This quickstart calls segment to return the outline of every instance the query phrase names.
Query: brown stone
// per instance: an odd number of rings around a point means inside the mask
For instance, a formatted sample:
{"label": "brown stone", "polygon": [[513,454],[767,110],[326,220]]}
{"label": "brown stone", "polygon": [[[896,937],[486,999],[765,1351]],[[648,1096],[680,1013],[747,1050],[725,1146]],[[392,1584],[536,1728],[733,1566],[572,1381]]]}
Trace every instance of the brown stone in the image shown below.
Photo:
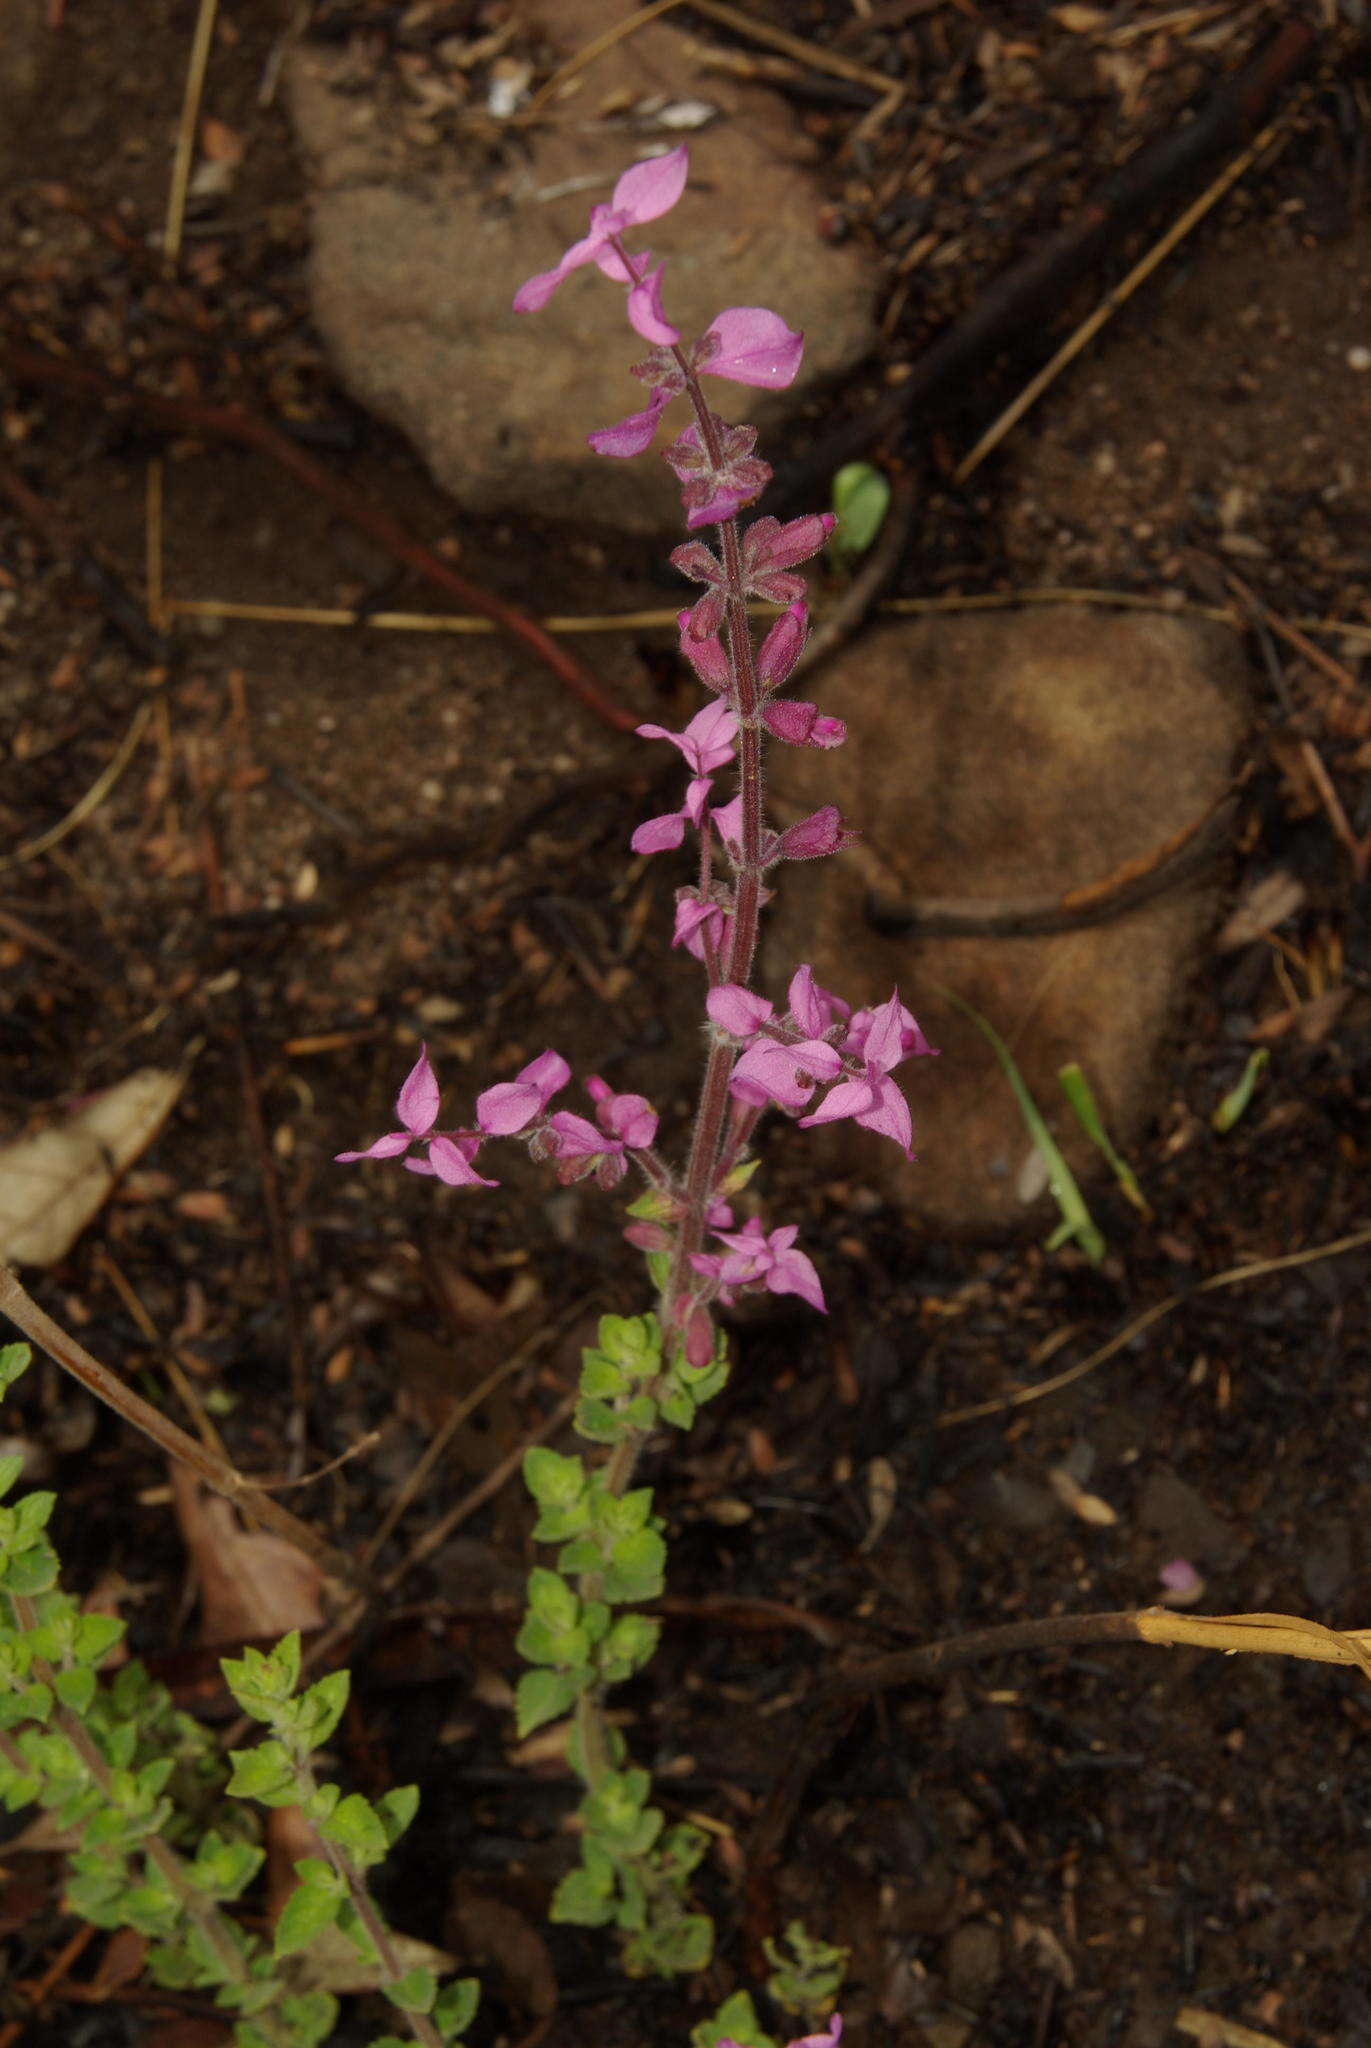
{"label": "brown stone", "polygon": [[[646,390],[627,373],[648,350],[625,322],[623,294],[591,267],[571,277],[539,314],[514,316],[510,300],[525,277],[552,266],[629,163],[679,138],[600,117],[600,109],[693,95],[717,104],[720,118],[690,139],[691,181],[679,207],[637,239],[667,259],[666,310],[689,339],[728,304],[768,305],[808,335],[802,379],[783,400],[720,382],[712,389],[725,416],[766,427],[813,382],[850,367],[871,347],[876,274],[868,254],[822,240],[813,148],[775,96],[698,70],[677,24],[670,20],[620,40],[582,73],[577,94],[511,140],[493,168],[489,148],[472,140],[418,144],[375,85],[354,82],[346,53],[306,47],[291,66],[291,110],[313,183],[312,301],[342,380],[358,399],[409,436],[438,478],[464,507],[528,509],[654,531],[680,523],[676,481],[660,459],[615,460],[591,455],[585,435],[643,407]],[[569,0],[545,20],[566,55],[623,17],[617,0]]]}
{"label": "brown stone", "polygon": [[812,960],[821,981],[854,1002],[883,1001],[896,983],[942,1056],[902,1068],[915,1115],[917,1163],[908,1166],[892,1143],[844,1125],[808,1134],[826,1147],[827,1164],[852,1170],[939,1227],[973,1231],[1044,1219],[1041,1175],[1026,1205],[1024,1187],[1032,1147],[1015,1102],[984,1038],[940,993],[952,989],[997,1028],[1073,1168],[1088,1174],[1099,1162],[1061,1097],[1057,1070],[1072,1059],[1082,1063],[1116,1143],[1130,1145],[1160,1103],[1165,1036],[1186,991],[1188,965],[1216,914],[1218,876],[1180,886],[1104,925],[1036,938],[901,938],[877,934],[867,918],[871,890],[900,901],[1045,897],[1100,882],[1152,854],[1222,797],[1245,719],[1239,643],[1226,631],[1163,614],[1063,607],[938,617],[876,628],[803,689],[849,723],[848,743],[835,753],[771,749],[772,793],[792,806],[836,802],[865,836],[853,853],[784,876],[766,955],[769,986],[779,993],[796,961]]}

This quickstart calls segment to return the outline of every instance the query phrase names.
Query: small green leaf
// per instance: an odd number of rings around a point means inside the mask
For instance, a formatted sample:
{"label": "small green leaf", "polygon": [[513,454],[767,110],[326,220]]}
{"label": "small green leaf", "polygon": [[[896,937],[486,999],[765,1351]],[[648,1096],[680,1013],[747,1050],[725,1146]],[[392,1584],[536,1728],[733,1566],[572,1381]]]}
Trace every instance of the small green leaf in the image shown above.
{"label": "small green leaf", "polygon": [[829,553],[841,563],[850,563],[869,549],[878,535],[886,517],[891,497],[891,487],[886,477],[870,464],[858,461],[845,465],[834,475],[831,493],[831,506],[838,523],[828,542]]}
{"label": "small green leaf", "polygon": [[285,1994],[280,2000],[278,2010],[281,2021],[289,2031],[292,2048],[320,2048],[331,2039],[336,2029],[339,2012],[338,2000],[324,1990]]}
{"label": "small green leaf", "polygon": [[0,1579],[6,1591],[15,1596],[31,1598],[49,1591],[56,1585],[59,1573],[58,1560],[50,1544],[43,1538],[31,1547],[10,1555],[5,1559]]}
{"label": "small green leaf", "polygon": [[383,1860],[389,1846],[386,1831],[379,1816],[363,1796],[354,1792],[341,1800],[331,1817],[320,1826],[319,1833],[364,1868]]}
{"label": "small green leaf", "polygon": [[269,1739],[251,1750],[230,1752],[233,1773],[227,1789],[230,1796],[256,1799],[270,1806],[294,1804],[300,1796],[291,1759],[281,1744],[273,1739]]}
{"label": "small green leaf", "polygon": [[531,1572],[526,1585],[530,1611],[551,1629],[561,1631],[573,1628],[578,1620],[579,1601],[571,1587],[555,1572],[539,1567]]}
{"label": "small green leaf", "polygon": [[31,1347],[25,1343],[13,1343],[0,1347],[0,1394],[8,1390],[28,1368],[32,1356]]}
{"label": "small green leaf", "polygon": [[313,1877],[300,1883],[288,1898],[277,1922],[273,1952],[278,1958],[293,1954],[304,1948],[325,1928],[332,1926],[338,1915],[343,1896],[341,1886],[330,1871],[328,1884]]}
{"label": "small green leaf", "polygon": [[53,1688],[59,1703],[83,1718],[89,1710],[97,1687],[96,1673],[89,1668],[73,1667],[53,1672]]}
{"label": "small green leaf", "polygon": [[976,1026],[989,1043],[1017,1101],[1025,1126],[1047,1169],[1049,1187],[1061,1215],[1061,1225],[1048,1241],[1049,1250],[1074,1237],[1091,1263],[1098,1265],[1105,1255],[1106,1243],[1093,1219],[1073,1175],[1021,1075],[1009,1049],[990,1022],[963,999],[945,988],[943,995]]}
{"label": "small green leaf", "polygon": [[306,1690],[296,1704],[300,1710],[297,1726],[298,1738],[312,1751],[328,1741],[340,1721],[348,1700],[350,1688],[350,1672],[344,1668],[328,1674]]}
{"label": "small green leaf", "polygon": [[1269,1061],[1269,1049],[1261,1046],[1250,1053],[1239,1081],[1224,1097],[1213,1113],[1211,1119],[1212,1128],[1221,1135],[1231,1130],[1245,1113],[1250,1105],[1257,1081]]}
{"label": "small green leaf", "polygon": [[563,1878],[556,1889],[549,1910],[551,1921],[584,1926],[600,1926],[608,1924],[615,1916],[612,1898],[601,1892],[584,1869],[574,1869]]}
{"label": "small green leaf", "polygon": [[778,2048],[774,2038],[766,2033],[758,2020],[751,1994],[745,1990],[736,1992],[723,2001],[711,2017],[694,2028],[690,2036],[691,2048],[717,2048],[721,2041],[728,2040],[737,2044],[737,2048]]}
{"label": "small green leaf", "polygon": [[605,1599],[618,1604],[654,1599],[662,1592],[667,1548],[661,1536],[651,1529],[644,1528],[620,1538],[614,1545],[604,1572],[601,1590]]}
{"label": "small green leaf", "polygon": [[1059,1069],[1058,1077],[1069,1104],[1086,1134],[1108,1163],[1126,1199],[1145,1216],[1151,1216],[1151,1211],[1132,1169],[1115,1148],[1104,1125],[1090,1084],[1079,1062],[1070,1062]]}
{"label": "small green leaf", "polygon": [[411,1825],[420,1804],[420,1793],[417,1785],[393,1787],[374,1802],[374,1810],[384,1830],[388,1846],[393,1846]]}
{"label": "small green leaf", "polygon": [[398,1979],[382,1984],[381,1988],[390,2001],[405,2011],[427,2014],[431,2009],[437,1996],[437,1982],[435,1972],[428,1965],[417,1965]]}
{"label": "small green leaf", "polygon": [[432,2017],[446,2043],[454,2042],[469,2026],[479,2004],[480,1986],[475,1978],[453,1980],[440,1991],[433,2007]]}
{"label": "small green leaf", "polygon": [[527,1672],[520,1677],[516,1690],[516,1726],[519,1737],[523,1738],[539,1727],[564,1715],[574,1702],[580,1689],[576,1673],[538,1668]]}
{"label": "small green leaf", "polygon": [[523,1476],[530,1494],[542,1507],[567,1508],[579,1499],[586,1487],[586,1475],[583,1461],[578,1457],[559,1453],[544,1446],[533,1446],[524,1455]]}
{"label": "small green leaf", "polygon": [[116,1616],[89,1612],[77,1618],[72,1652],[82,1663],[97,1667],[111,1649],[122,1640],[126,1632],[126,1623]]}

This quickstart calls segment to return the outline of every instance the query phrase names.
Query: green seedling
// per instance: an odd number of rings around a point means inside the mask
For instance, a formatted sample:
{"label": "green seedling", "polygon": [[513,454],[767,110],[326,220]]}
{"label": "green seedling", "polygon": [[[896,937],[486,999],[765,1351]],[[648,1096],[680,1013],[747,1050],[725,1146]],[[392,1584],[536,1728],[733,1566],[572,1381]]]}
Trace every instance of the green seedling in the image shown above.
{"label": "green seedling", "polygon": [[891,497],[891,486],[882,472],[865,462],[854,462],[843,467],[834,476],[831,493],[831,508],[838,523],[828,542],[827,552],[836,567],[846,571],[873,545],[885,521]]}
{"label": "green seedling", "polygon": [[1150,1217],[1151,1211],[1132,1169],[1115,1148],[1102,1121],[1093,1092],[1082,1068],[1077,1062],[1069,1062],[1059,1070],[1058,1077],[1069,1104],[1086,1134],[1107,1161],[1126,1198],[1142,1215]]}
{"label": "green seedling", "polygon": [[1245,1113],[1251,1102],[1257,1080],[1269,1061],[1269,1050],[1263,1047],[1250,1052],[1239,1081],[1223,1098],[1213,1113],[1211,1119],[1212,1128],[1221,1135],[1230,1131]]}
{"label": "green seedling", "polygon": [[1047,1241],[1047,1249],[1055,1250],[1074,1239],[1092,1264],[1100,1264],[1106,1249],[1104,1237],[1095,1223],[1077,1183],[1024,1080],[1006,1044],[986,1018],[950,990],[942,991],[947,1000],[974,1024],[988,1042],[1013,1091],[1027,1129],[1047,1168],[1049,1189],[1057,1205],[1062,1220]]}

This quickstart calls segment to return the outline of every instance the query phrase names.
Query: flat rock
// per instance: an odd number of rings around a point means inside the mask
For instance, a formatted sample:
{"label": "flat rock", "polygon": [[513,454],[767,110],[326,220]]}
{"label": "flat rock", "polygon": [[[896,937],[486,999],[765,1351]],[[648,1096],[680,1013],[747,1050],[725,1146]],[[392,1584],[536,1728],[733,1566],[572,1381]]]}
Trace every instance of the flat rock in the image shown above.
{"label": "flat rock", "polygon": [[1238,641],[1224,629],[1156,613],[1061,607],[925,618],[876,628],[802,689],[849,723],[848,743],[834,754],[772,747],[769,779],[778,810],[835,801],[864,838],[849,854],[785,875],[767,943],[767,982],[780,993],[794,964],[811,960],[821,981],[854,1002],[882,1001],[896,984],[942,1055],[901,1069],[914,1110],[918,1161],[909,1166],[891,1144],[845,1124],[806,1135],[825,1144],[826,1164],[858,1175],[940,1228],[972,1232],[1043,1220],[1047,1209],[1025,1125],[987,1043],[941,992],[951,989],[997,1028],[1074,1170],[1089,1175],[1099,1161],[1066,1109],[1056,1075],[1066,1061],[1082,1063],[1115,1142],[1128,1147],[1159,1104],[1159,1071],[1168,1029],[1186,990],[1188,965],[1217,914],[1220,873],[1170,889],[1134,911],[1093,927],[1034,937],[898,937],[874,930],[871,901],[1044,899],[1104,881],[1154,854],[1222,798],[1246,719]]}
{"label": "flat rock", "polygon": [[[872,346],[876,274],[869,255],[822,239],[813,149],[774,95],[697,70],[688,41],[671,20],[621,39],[582,72],[574,95],[492,151],[488,118],[445,137],[428,131],[344,50],[305,46],[291,61],[289,102],[312,186],[311,288],[314,314],[342,380],[359,401],[407,434],[457,502],[474,509],[530,509],[653,532],[680,524],[675,480],[660,460],[614,460],[590,454],[586,433],[640,409],[646,392],[627,372],[648,351],[624,319],[623,294],[592,267],[572,277],[538,315],[514,316],[510,300],[524,278],[553,265],[628,164],[680,138],[624,118],[626,110],[689,96],[712,102],[719,117],[692,137],[688,192],[651,239],[667,260],[666,310],[689,339],[728,304],[769,305],[808,334],[803,377],[783,400],[719,382],[712,389],[724,415],[767,428],[807,386],[850,367]],[[618,0],[568,0],[544,18],[566,56],[624,18]]]}

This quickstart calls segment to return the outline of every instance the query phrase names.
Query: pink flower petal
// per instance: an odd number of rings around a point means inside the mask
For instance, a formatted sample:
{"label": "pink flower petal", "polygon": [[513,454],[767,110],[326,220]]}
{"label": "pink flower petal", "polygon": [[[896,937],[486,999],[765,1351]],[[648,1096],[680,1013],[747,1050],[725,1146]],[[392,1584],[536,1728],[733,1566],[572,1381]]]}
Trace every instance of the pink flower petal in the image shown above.
{"label": "pink flower petal", "polygon": [[701,362],[703,373],[748,385],[777,389],[788,387],[798,372],[803,352],[803,335],[787,326],[780,316],[764,308],[740,307],[724,310],[711,324],[705,337],[717,343],[716,353]]}
{"label": "pink flower petal", "polygon": [[664,155],[640,161],[622,174],[615,185],[611,205],[624,226],[639,224],[661,216],[677,204],[684,190],[688,173],[689,156],[686,144],[680,144]]}
{"label": "pink flower petal", "polygon": [[680,341],[680,331],[666,319],[661,302],[661,282],[665,266],[661,263],[643,272],[629,291],[627,305],[629,322],[638,334],[656,346],[670,346]]}
{"label": "pink flower petal", "polygon": [[629,458],[644,452],[654,439],[660,419],[668,398],[654,393],[652,401],[645,410],[627,417],[604,429],[594,431],[587,436],[588,445],[597,453],[608,457]]}
{"label": "pink flower petal", "polygon": [[440,1099],[439,1087],[425,1047],[421,1047],[420,1056],[401,1087],[396,1102],[396,1111],[402,1126],[416,1138],[424,1137],[436,1122]]}

